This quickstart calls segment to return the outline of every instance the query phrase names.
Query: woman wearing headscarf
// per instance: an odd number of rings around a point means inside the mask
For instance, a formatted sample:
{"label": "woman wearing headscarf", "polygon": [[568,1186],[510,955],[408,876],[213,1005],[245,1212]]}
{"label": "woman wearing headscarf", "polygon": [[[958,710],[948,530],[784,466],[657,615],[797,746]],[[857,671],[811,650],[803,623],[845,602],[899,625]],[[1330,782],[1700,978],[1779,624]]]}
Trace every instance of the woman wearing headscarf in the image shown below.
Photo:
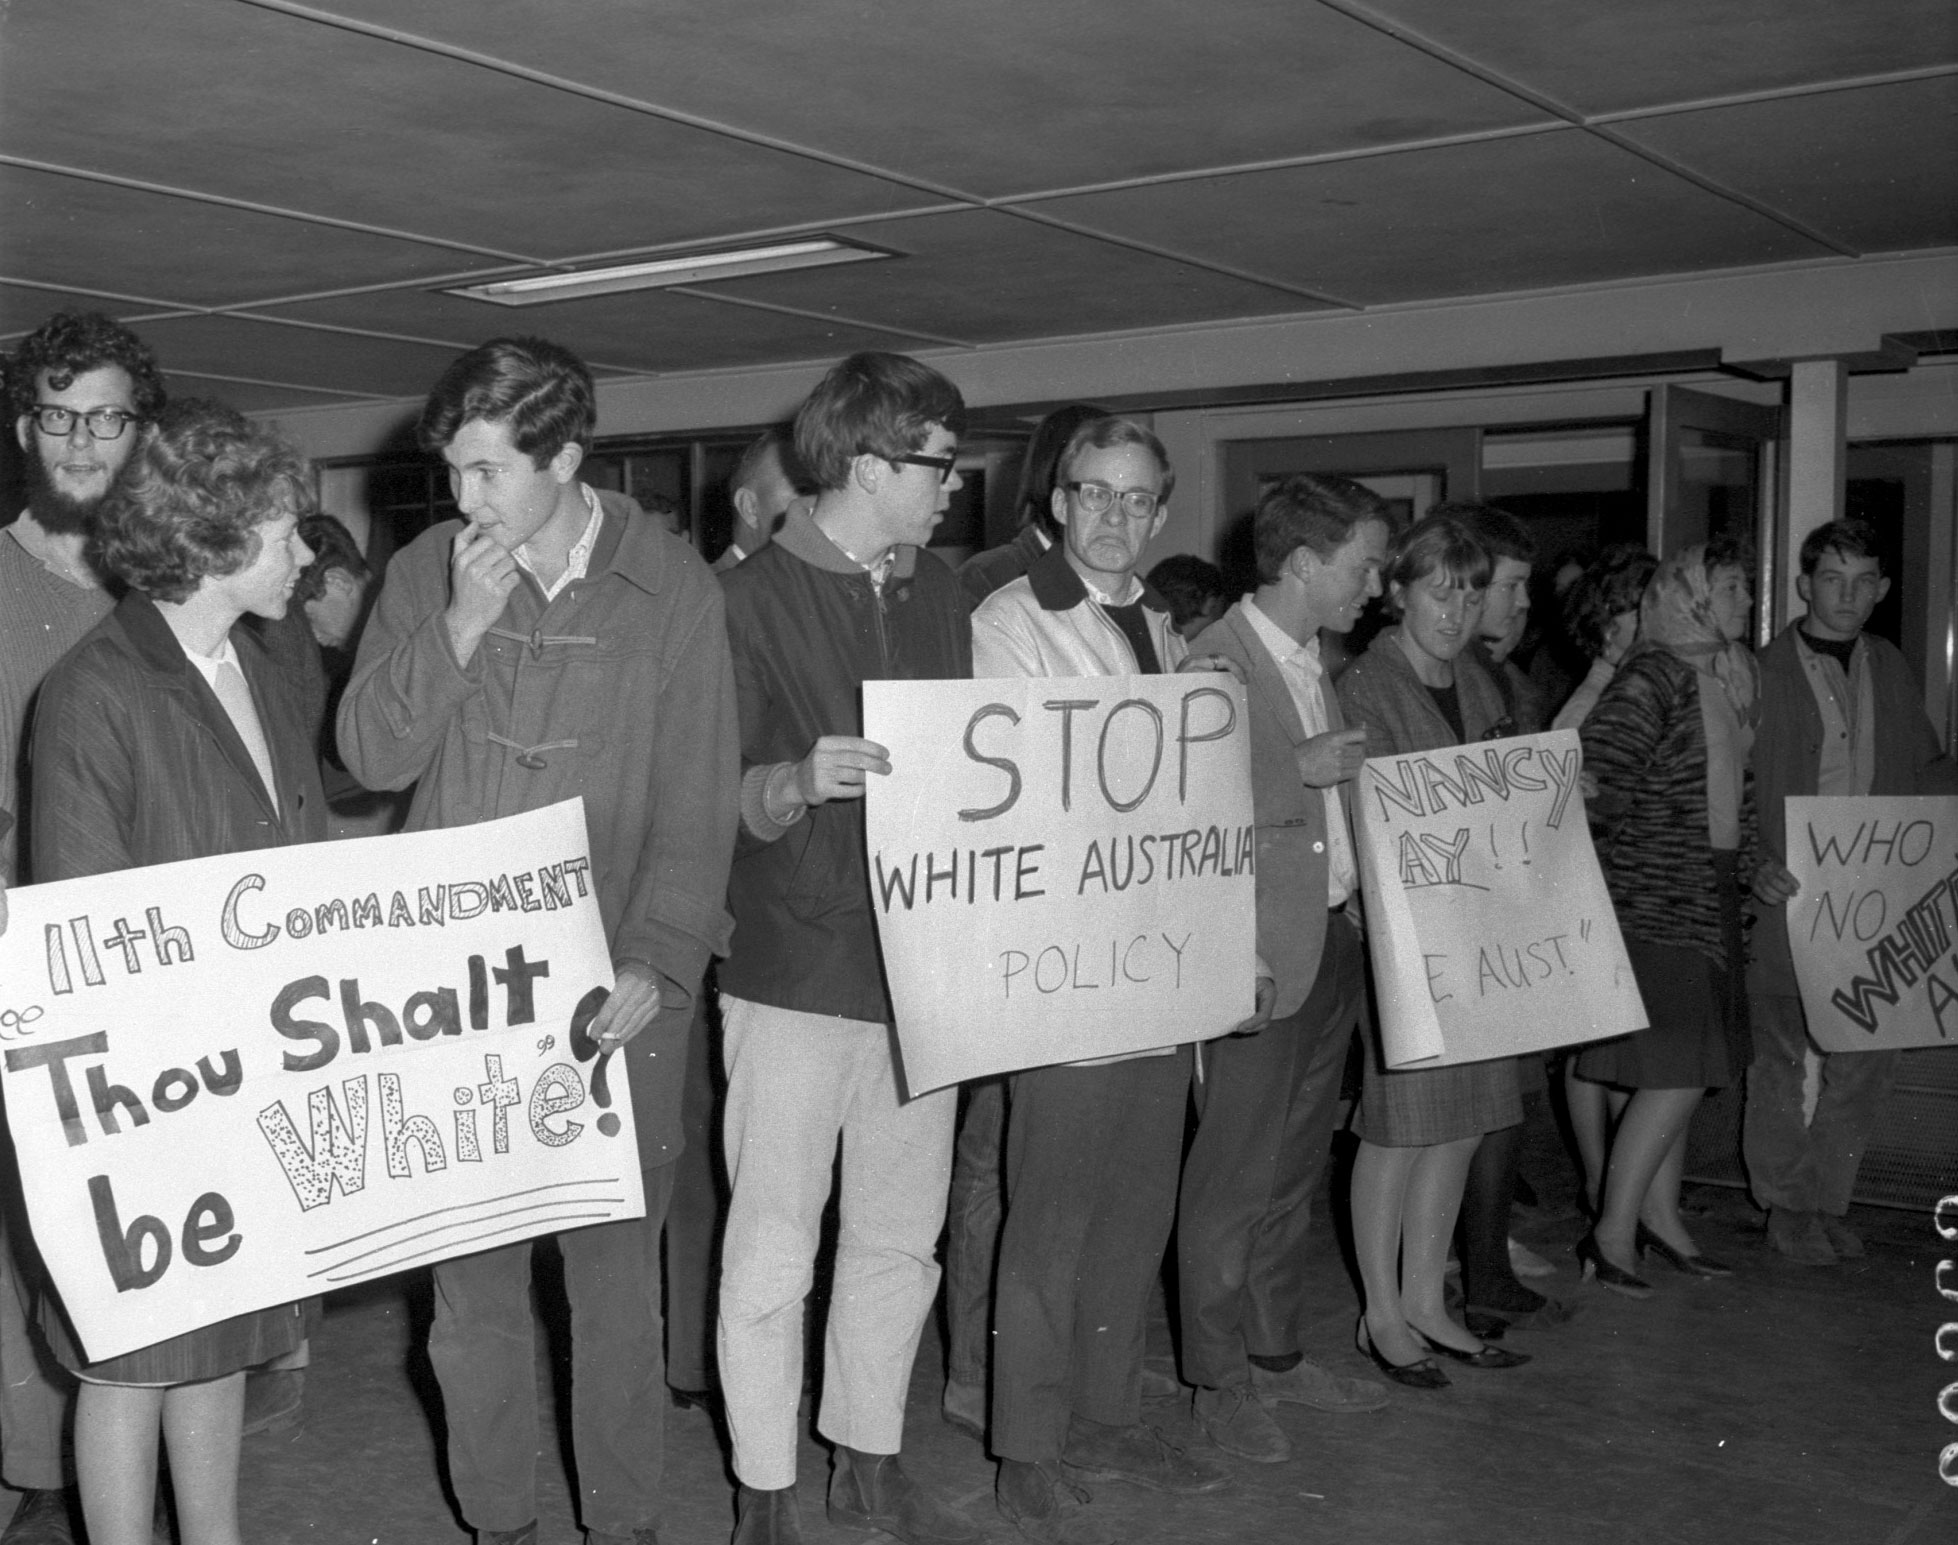
{"label": "woman wearing headscarf", "polygon": [[1650,1028],[1588,1047],[1577,1059],[1577,1078],[1629,1093],[1610,1139],[1596,1227],[1577,1247],[1587,1275],[1629,1297],[1651,1295],[1637,1268],[1646,1248],[1689,1275],[1725,1275],[1730,1269],[1702,1253],[1680,1217],[1678,1205],[1689,1122],[1706,1089],[1726,1086],[1750,1060],[1742,976],[1740,903],[1758,858],[1748,760],[1757,713],[1758,673],[1744,640],[1752,601],[1745,559],[1732,545],[1692,547],[1660,564],[1640,605],[1640,636],[1580,729],[1586,767],[1599,783],[1600,861],[1650,1023]]}

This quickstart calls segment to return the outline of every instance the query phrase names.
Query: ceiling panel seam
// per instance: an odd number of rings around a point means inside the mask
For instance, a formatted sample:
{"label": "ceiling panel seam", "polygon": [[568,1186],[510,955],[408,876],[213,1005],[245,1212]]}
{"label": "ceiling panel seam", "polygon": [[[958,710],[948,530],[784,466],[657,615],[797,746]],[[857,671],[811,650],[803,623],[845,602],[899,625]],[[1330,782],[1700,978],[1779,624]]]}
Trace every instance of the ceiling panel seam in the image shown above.
{"label": "ceiling panel seam", "polygon": [[331,216],[311,213],[104,172],[36,160],[0,152],[0,163],[38,172],[188,201],[423,245],[430,245],[526,267],[550,266],[546,260],[446,238],[421,235]]}
{"label": "ceiling panel seam", "polygon": [[832,326],[844,326],[896,336],[921,339],[956,348],[969,350],[978,347],[977,342],[886,323],[874,323],[847,316],[761,300],[757,298],[718,293],[705,288],[687,285],[669,287],[672,292],[703,300],[815,321]]}
{"label": "ceiling panel seam", "polygon": [[1861,257],[1861,253],[1774,206],[1733,189],[1712,178],[1623,136],[1542,90],[1472,58],[1354,0],[1316,0],[1322,4],[1440,62],[1556,116],[1588,134],[1723,199],[1728,200],[1803,237],[1848,257]]}
{"label": "ceiling panel seam", "polygon": [[1733,93],[1683,101],[1612,110],[1583,116],[1585,124],[1596,126],[1808,98],[1850,91],[1879,89],[1958,76],[1958,64],[1948,64]]}

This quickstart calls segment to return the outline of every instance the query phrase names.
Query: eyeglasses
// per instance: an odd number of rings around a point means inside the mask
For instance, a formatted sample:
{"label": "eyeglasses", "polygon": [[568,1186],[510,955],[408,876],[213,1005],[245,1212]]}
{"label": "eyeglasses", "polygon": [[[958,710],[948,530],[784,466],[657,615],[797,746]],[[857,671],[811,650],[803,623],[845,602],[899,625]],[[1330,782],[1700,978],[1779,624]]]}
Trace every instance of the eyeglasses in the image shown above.
{"label": "eyeglasses", "polygon": [[913,453],[906,453],[883,458],[895,464],[901,463],[938,469],[940,484],[947,482],[954,473],[956,458],[951,455],[936,457]]}
{"label": "eyeglasses", "polygon": [[1063,484],[1063,488],[1073,493],[1083,509],[1092,515],[1106,516],[1119,502],[1122,516],[1131,521],[1147,520],[1154,516],[1162,501],[1155,492],[1139,488],[1117,489],[1103,483],[1092,481],[1071,481]]}
{"label": "eyeglasses", "polygon": [[78,419],[85,423],[91,437],[99,442],[119,439],[128,425],[143,422],[140,415],[112,408],[100,408],[81,413],[64,406],[37,404],[29,411],[40,431],[50,437],[65,438],[71,435]]}

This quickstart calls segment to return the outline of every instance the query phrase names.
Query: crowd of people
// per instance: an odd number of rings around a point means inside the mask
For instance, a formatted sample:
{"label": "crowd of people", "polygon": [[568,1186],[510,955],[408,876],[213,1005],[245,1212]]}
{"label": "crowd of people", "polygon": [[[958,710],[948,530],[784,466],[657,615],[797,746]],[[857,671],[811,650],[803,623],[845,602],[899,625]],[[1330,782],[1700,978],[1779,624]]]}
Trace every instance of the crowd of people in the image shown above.
{"label": "crowd of people", "polygon": [[[1664,557],[1613,547],[1586,567],[1559,605],[1585,672],[1554,690],[1519,666],[1537,554],[1526,524],[1490,504],[1441,504],[1410,523],[1357,481],[1299,473],[1268,486],[1251,517],[1255,575],[1239,598],[1198,558],[1141,567],[1176,485],[1168,451],[1143,423],[1084,403],[1048,415],[1027,446],[1016,537],[951,569],[928,546],[955,490],[966,405],[950,380],[905,355],[852,355],[734,473],[735,543],[710,567],[667,520],[580,478],[597,420],[590,370],[549,341],[501,338],[461,355],[433,386],[418,424],[422,447],[446,463],[458,513],[394,552],[317,510],[309,468],[276,434],[217,402],[167,402],[151,350],[107,317],[62,313],[22,341],[6,370],[28,501],[0,538],[0,873],[15,885],[357,834],[464,826],[581,796],[616,983],[588,1033],[628,1062],[646,1217],[561,1232],[579,1521],[593,1545],[657,1540],[666,1416],[689,1403],[723,1414],[736,1478],[734,1545],[795,1545],[807,1305],[836,1214],[815,1426],[832,1449],[829,1519],[916,1545],[961,1545],[984,1531],[904,1469],[905,1399],[924,1326],[943,1287],[949,1358],[941,1412],[998,1460],[996,1510],[1022,1539],[1080,1545],[1112,1540],[1085,1481],[1200,1496],[1230,1485],[1232,1462],[1287,1463],[1282,1404],[1361,1414],[1395,1399],[1385,1384],[1307,1358],[1307,1240],[1358,1045],[1349,1209],[1359,1285],[1355,1346],[1392,1385],[1418,1392],[1529,1362],[1505,1334],[1564,1323],[1573,1310],[1520,1280],[1538,1264],[1509,1237],[1525,1108],[1560,1080],[1582,1158],[1583,1270],[1607,1290],[1649,1297],[1651,1263],[1718,1276],[1678,1205],[1688,1124],[1704,1092],[1747,1078],[1745,1155],[1772,1249],[1814,1266],[1862,1252],[1845,1213],[1896,1054],[1825,1055],[1813,1117],[1804,1115],[1805,1024],[1787,953],[1781,805],[1790,795],[1958,791],[1901,654],[1864,627],[1890,583],[1871,529],[1839,520],[1801,544],[1802,616],[1755,656],[1748,557],[1718,540]],[[1157,674],[1227,670],[1246,690],[1256,842],[1255,1012],[1224,1037],[1111,1060],[1036,1067],[908,1098],[873,918],[862,797],[892,758],[862,732],[868,680]],[[1595,845],[1652,1026],[1563,1056],[1390,1071],[1373,1032],[1350,794],[1363,760],[1554,728],[1578,731]],[[42,1273],[13,1182],[0,1217],[0,1476],[25,1493],[4,1545],[146,1545],[156,1527],[161,1439],[186,1545],[236,1545],[240,1435],[293,1417],[320,1305],[284,1304],[93,1362]],[[481,1545],[537,1540],[534,1241],[436,1264],[428,1354],[443,1393],[449,1479]],[[1152,1294],[1173,1270],[1179,1383],[1144,1362]],[[1179,1442],[1145,1417],[1144,1392],[1182,1394],[1202,1443]],[[1390,621],[1347,663],[1343,643],[1381,605]]]}

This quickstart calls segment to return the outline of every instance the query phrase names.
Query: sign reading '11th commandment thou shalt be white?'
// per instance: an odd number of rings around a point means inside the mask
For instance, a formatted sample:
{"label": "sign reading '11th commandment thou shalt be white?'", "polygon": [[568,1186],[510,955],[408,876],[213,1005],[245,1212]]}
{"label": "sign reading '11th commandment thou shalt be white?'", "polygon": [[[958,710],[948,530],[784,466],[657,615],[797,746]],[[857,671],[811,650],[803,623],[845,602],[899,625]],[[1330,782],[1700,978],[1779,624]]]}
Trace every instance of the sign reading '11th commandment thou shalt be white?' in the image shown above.
{"label": "sign reading '11th commandment thou shalt be white?'", "polygon": [[590,870],[581,800],[460,829],[238,854],[17,889],[0,951],[0,1078],[35,1239],[90,1359],[99,1360],[250,1310],[549,1231],[644,1214],[625,1071],[587,1033],[614,980]]}
{"label": "sign reading '11th commandment thou shalt be white?'", "polygon": [[866,820],[873,899],[909,1093],[1007,1070],[1130,1053],[1219,1036],[1252,1013],[1255,981],[1254,841],[1244,689],[1227,675],[1199,675],[865,683],[865,734],[890,750],[892,773],[870,779]]}

